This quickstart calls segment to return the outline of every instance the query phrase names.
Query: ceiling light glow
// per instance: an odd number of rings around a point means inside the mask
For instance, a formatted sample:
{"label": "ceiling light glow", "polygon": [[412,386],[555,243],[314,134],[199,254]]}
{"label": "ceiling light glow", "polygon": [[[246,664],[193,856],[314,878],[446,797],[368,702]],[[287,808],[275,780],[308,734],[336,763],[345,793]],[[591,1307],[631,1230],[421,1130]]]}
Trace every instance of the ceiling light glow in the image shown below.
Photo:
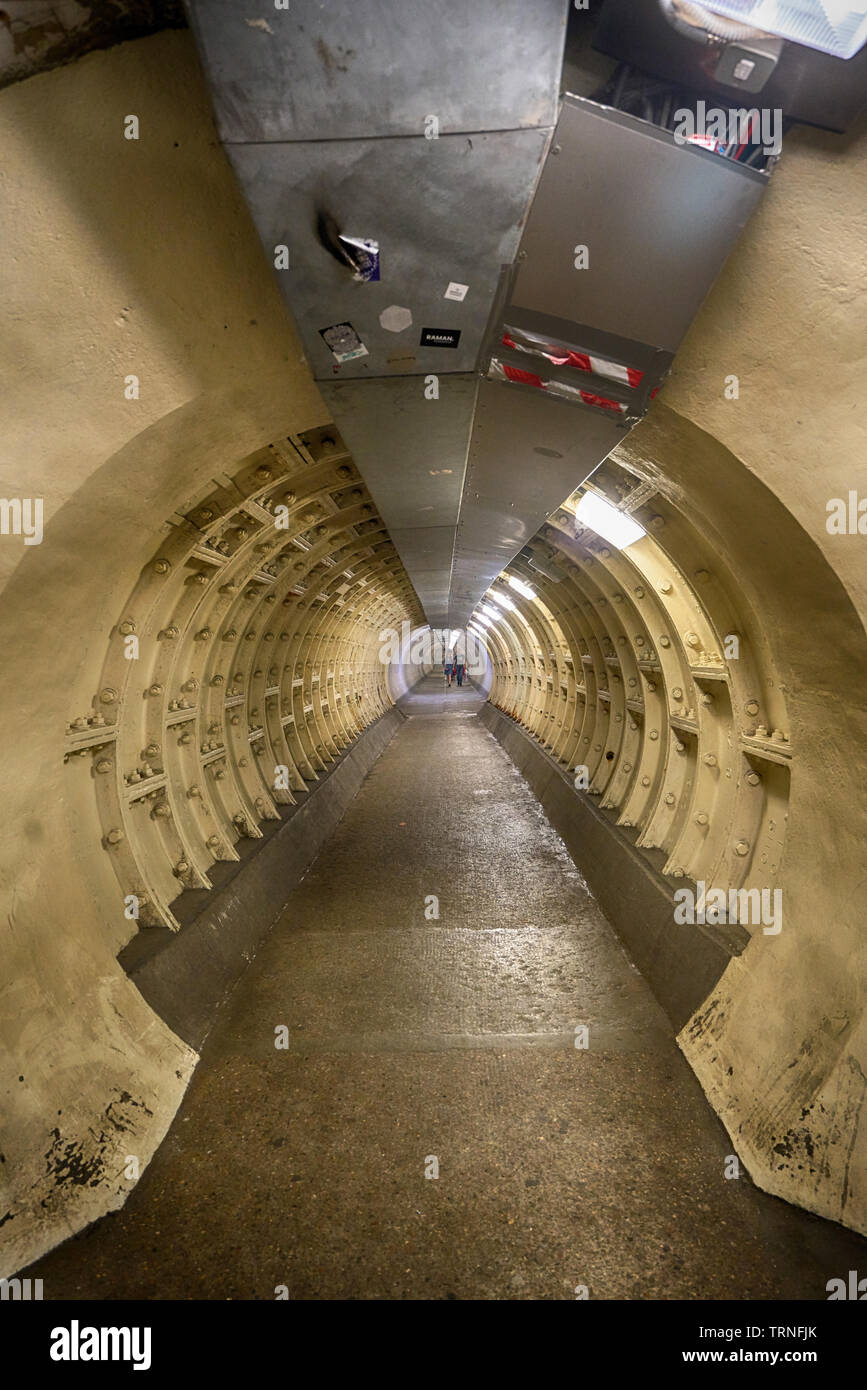
{"label": "ceiling light glow", "polygon": [[535,591],[518,578],[512,575],[507,576],[509,585],[525,597],[529,599],[535,597]]}
{"label": "ceiling light glow", "polygon": [[853,57],[867,42],[867,0],[712,0],[706,7],[714,12],[796,43],[845,59]]}
{"label": "ceiling light glow", "polygon": [[645,529],[629,515],[623,512],[596,494],[587,491],[582,497],[576,509],[576,518],[610,543],[620,549],[627,547],[647,534]]}

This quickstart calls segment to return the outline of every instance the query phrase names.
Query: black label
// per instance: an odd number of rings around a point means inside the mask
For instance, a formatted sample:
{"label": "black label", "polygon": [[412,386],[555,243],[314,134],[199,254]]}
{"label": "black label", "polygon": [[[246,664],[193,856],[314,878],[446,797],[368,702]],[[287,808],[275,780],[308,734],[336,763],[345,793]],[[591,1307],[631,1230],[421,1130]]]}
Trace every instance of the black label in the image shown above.
{"label": "black label", "polygon": [[457,348],[461,334],[461,330],[434,328],[422,328],[421,332],[420,345],[438,347]]}

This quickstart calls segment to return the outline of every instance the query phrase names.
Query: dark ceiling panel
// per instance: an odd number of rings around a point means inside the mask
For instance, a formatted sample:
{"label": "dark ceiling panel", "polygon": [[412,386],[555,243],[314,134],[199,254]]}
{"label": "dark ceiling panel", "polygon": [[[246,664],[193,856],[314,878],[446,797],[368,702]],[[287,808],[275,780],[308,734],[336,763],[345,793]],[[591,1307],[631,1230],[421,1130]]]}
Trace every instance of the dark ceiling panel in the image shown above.
{"label": "dark ceiling panel", "polygon": [[225,143],[344,139],[403,135],[424,137],[426,117],[437,116],[441,134],[550,126],[554,125],[569,0],[502,0],[422,0],[292,0],[285,11],[258,0],[191,0],[192,21],[210,77],[220,137]]}
{"label": "dark ceiling panel", "polygon": [[[443,138],[434,142],[413,138],[231,146],[228,151],[272,264],[277,246],[288,247],[289,269],[278,271],[278,281],[298,323],[313,374],[318,380],[474,371],[503,265],[512,262],[550,131],[528,130]],[[362,283],[320,243],[316,231],[320,211],[332,217],[342,233],[379,242],[381,280]],[[320,331],[349,322],[367,354],[339,365]],[[422,328],[458,332],[457,347],[421,346]],[[379,315],[394,306],[409,311],[411,323],[395,332],[383,326]],[[445,297],[451,281],[469,287],[461,303]]]}

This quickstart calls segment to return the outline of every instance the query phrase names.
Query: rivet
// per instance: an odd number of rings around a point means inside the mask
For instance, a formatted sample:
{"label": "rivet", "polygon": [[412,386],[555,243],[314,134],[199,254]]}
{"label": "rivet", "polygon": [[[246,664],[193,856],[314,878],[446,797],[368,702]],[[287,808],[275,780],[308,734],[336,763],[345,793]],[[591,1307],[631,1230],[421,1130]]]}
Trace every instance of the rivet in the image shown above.
{"label": "rivet", "polygon": [[651,784],[651,780],[649,776],[644,776],[641,780],[641,785],[648,788]]}
{"label": "rivet", "polygon": [[135,633],[136,629],[136,625],[134,621],[127,619],[119,624],[119,632],[123,635],[129,635]]}
{"label": "rivet", "polygon": [[652,742],[658,740],[659,735],[657,730],[651,730],[649,734],[649,738]]}
{"label": "rivet", "polygon": [[672,793],[668,793],[665,797],[665,802],[668,806],[672,806],[676,804],[676,796]]}
{"label": "rivet", "polygon": [[106,838],[108,842],[113,845],[116,845],[122,842],[125,838],[124,833],[119,829],[114,828],[108,832]]}
{"label": "rivet", "polygon": [[155,683],[148,688],[148,694],[154,697],[157,697],[163,694],[163,687],[161,684]]}
{"label": "rivet", "polygon": [[160,557],[153,562],[153,569],[155,573],[162,576],[168,573],[171,569],[171,564],[167,559]]}
{"label": "rivet", "polygon": [[747,714],[754,717],[759,714],[759,703],[754,698],[746,702],[744,707]]}
{"label": "rivet", "polygon": [[102,774],[106,774],[111,771],[113,764],[109,759],[99,759],[95,765],[96,772]]}
{"label": "rivet", "polygon": [[695,823],[700,826],[705,826],[708,824],[709,818],[706,813],[700,813],[695,816]]}
{"label": "rivet", "polygon": [[704,763],[709,766],[717,766],[717,757],[712,753],[706,753],[703,758]]}
{"label": "rivet", "polygon": [[734,846],[735,852],[739,857],[746,857],[750,851],[750,847],[749,843],[743,840],[739,840]]}
{"label": "rivet", "polygon": [[116,702],[118,698],[118,693],[115,689],[107,687],[102,690],[99,697],[102,704],[110,704]]}
{"label": "rivet", "polygon": [[745,780],[751,786],[756,786],[760,784],[762,780],[760,774],[753,770],[747,773]]}

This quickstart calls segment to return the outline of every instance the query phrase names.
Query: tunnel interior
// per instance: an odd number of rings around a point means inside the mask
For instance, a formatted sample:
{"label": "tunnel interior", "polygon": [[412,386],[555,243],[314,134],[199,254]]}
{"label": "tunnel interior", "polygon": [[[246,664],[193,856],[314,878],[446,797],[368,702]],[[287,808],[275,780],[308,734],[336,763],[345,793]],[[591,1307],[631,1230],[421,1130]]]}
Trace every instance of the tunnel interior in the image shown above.
{"label": "tunnel interior", "polygon": [[[0,554],[4,753],[0,1278],[43,1277],[48,1296],[273,1298],[275,1282],[296,1297],[571,1297],[575,1281],[610,1297],[825,1297],[826,1280],[862,1258],[867,1222],[864,797],[867,739],[864,533],[863,302],[864,127],[839,96],[828,120],[793,108],[783,154],[677,146],[671,133],[680,84],[637,68],[645,15],[622,31],[555,0],[528,26],[510,1],[499,18],[502,79],[480,94],[470,77],[493,33],[492,4],[441,34],[438,6],[406,5],[403,25],[373,43],[366,7],[300,5],[292,16],[197,0],[188,9],[124,6],[112,33],[67,18],[48,46],[12,4],[0,113],[4,162],[3,519]],[[298,1261],[256,1260],[272,1156],[287,1144],[299,1188],[268,1209]],[[177,1274],[141,1273],[139,1256],[162,1229],[193,1252]],[[227,1251],[246,1220],[252,1233],[234,1278],[192,1272],[199,1246]],[[544,1232],[558,1276],[540,1270],[527,1234],[481,1235],[512,1211]],[[365,283],[339,237],[375,232],[382,276]],[[624,1211],[647,1224],[647,1258],[626,1278]],[[226,1179],[187,1187],[203,1149],[220,1154]],[[683,1183],[658,1212],[645,1161]],[[382,1269],[354,1270],[347,1250],[372,1251],[383,1228]],[[463,687],[443,678],[447,652],[467,654]],[[440,1202],[439,1166],[458,1175],[453,1211]],[[549,1177],[533,1159],[541,1129],[551,1141]],[[464,54],[441,79],[443,52]]]}

